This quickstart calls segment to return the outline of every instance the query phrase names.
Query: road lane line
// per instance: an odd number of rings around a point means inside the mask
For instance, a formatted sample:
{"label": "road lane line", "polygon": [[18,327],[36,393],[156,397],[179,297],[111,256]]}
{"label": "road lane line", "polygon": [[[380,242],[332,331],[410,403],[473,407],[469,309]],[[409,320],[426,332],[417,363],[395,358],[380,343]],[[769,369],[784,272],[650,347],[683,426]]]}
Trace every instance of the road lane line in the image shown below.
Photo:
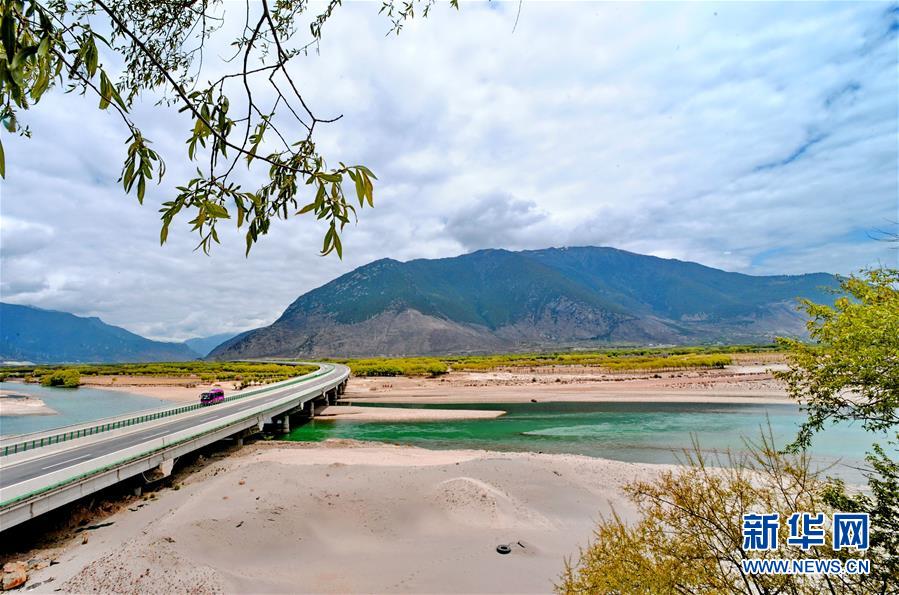
{"label": "road lane line", "polygon": [[63,462],[44,467],[42,467],[42,470],[52,469],[53,468],[63,466],[73,462],[85,459],[90,458],[95,455],[89,454],[67,460]]}

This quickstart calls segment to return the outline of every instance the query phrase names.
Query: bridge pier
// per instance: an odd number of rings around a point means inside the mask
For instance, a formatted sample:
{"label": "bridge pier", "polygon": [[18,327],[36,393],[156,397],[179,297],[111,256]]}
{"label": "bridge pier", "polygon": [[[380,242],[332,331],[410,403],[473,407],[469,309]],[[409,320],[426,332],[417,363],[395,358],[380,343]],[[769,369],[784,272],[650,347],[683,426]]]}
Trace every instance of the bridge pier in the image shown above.
{"label": "bridge pier", "polygon": [[162,479],[171,475],[175,459],[166,459],[154,468],[142,475],[145,483],[151,483]]}
{"label": "bridge pier", "polygon": [[333,388],[324,392],[324,400],[327,405],[335,405],[337,401],[338,396],[338,392],[337,388]]}

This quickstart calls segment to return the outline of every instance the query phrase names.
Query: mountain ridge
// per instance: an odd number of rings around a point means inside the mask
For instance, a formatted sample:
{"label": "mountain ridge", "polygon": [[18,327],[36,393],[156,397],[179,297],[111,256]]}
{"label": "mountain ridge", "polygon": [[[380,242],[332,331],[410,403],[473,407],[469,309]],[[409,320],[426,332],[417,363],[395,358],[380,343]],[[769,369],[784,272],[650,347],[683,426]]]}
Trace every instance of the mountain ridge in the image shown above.
{"label": "mountain ridge", "polygon": [[197,359],[199,355],[182,343],[173,343],[150,340],[120,327],[107,324],[97,317],[83,317],[61,311],[0,302],[0,361],[29,361],[35,363],[107,363],[128,362],[183,361]]}
{"label": "mountain ridge", "polygon": [[803,336],[805,320],[794,310],[796,296],[825,301],[838,278],[825,272],[799,275],[755,276],[724,271],[693,262],[642,255],[613,248],[588,246],[519,251],[488,249],[448,258],[401,261],[381,259],[368,263],[298,297],[271,326],[252,330],[212,350],[210,359],[281,356],[322,357],[393,355],[422,355],[576,347],[588,345],[731,342],[768,342],[776,335]]}

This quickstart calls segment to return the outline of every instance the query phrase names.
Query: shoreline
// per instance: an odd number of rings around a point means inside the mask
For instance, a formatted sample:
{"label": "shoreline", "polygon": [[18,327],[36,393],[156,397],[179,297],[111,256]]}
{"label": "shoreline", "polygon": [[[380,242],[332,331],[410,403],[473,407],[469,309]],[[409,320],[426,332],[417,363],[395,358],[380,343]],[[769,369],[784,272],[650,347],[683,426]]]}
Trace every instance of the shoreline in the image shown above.
{"label": "shoreline", "polygon": [[[94,519],[90,532],[65,531],[55,546],[39,548],[8,559],[55,560],[54,565],[32,571],[27,587],[36,593],[119,592],[293,592],[342,593],[373,592],[548,592],[562,571],[565,557],[574,555],[589,540],[597,518],[614,510],[627,519],[635,519],[634,509],[621,492],[622,485],[635,479],[650,479],[673,466],[630,463],[573,455],[461,450],[438,451],[378,443],[332,440],[319,443],[259,442],[206,459],[195,468],[178,471],[173,483],[139,499],[130,498],[108,517]],[[497,544],[514,544],[513,553],[503,556],[495,551]]]}

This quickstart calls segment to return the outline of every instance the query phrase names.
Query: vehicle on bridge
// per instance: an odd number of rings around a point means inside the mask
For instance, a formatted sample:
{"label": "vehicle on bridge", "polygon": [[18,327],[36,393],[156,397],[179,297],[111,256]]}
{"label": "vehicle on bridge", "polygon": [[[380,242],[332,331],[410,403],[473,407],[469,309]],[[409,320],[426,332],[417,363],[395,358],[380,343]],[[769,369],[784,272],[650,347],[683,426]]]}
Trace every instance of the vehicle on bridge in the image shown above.
{"label": "vehicle on bridge", "polygon": [[224,401],[224,392],[222,388],[215,387],[207,392],[203,392],[200,396],[200,404],[205,406],[220,403]]}

